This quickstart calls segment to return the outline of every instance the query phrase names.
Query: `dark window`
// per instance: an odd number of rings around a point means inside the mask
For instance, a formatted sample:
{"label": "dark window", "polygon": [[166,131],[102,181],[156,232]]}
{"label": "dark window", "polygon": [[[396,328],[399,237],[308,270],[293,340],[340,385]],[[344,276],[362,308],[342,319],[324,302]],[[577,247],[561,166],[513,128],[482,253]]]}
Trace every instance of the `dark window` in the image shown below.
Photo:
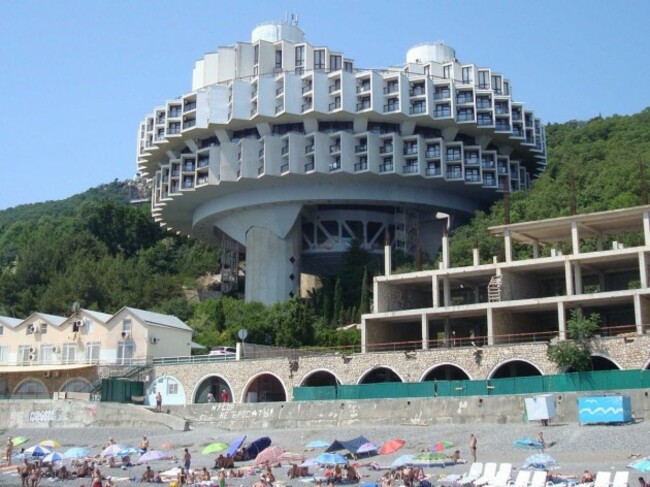
{"label": "dark window", "polygon": [[280,50],[276,50],[275,53],[275,68],[277,68],[281,69],[282,67],[282,51]]}
{"label": "dark window", "polygon": [[316,70],[320,70],[325,69],[325,52],[323,49],[319,49],[314,51],[314,69]]}
{"label": "dark window", "polygon": [[342,66],[342,57],[339,55],[330,55],[330,70],[333,71],[340,70]]}

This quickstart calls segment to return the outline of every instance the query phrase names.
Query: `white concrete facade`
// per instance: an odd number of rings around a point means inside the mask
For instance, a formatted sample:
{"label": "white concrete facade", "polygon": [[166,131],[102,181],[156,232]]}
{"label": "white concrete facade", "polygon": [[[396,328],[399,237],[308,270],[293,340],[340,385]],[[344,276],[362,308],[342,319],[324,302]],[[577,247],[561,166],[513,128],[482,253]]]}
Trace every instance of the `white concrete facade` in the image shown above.
{"label": "white concrete facade", "polygon": [[[502,74],[474,64],[460,63],[453,49],[440,43],[418,45],[408,51],[405,64],[381,69],[360,69],[340,52],[306,42],[304,33],[293,23],[271,23],[257,26],[250,42],[240,42],[205,55],[194,67],[191,91],[154,109],[139,126],[137,163],[140,172],[153,179],[152,212],[158,222],[169,229],[216,243],[224,234],[247,247],[246,236],[261,208],[272,210],[292,203],[300,210],[283,226],[303,228],[309,214],[318,219],[320,211],[330,211],[331,226],[316,224],[317,244],[302,243],[303,265],[308,268],[313,259],[341,252],[337,245],[346,239],[358,239],[367,250],[382,253],[383,245],[374,246],[367,238],[383,225],[391,237],[393,247],[409,252],[408,242],[398,236],[400,224],[394,215],[411,212],[422,226],[438,211],[466,217],[503,193],[525,189],[546,164],[544,127],[531,110],[513,99],[511,83]],[[278,275],[262,274],[250,281],[264,282],[264,293],[247,289],[246,298],[270,303],[283,300],[298,289],[299,278],[292,287],[276,286]],[[370,209],[390,215],[395,222],[387,226],[385,219],[365,221],[346,217],[351,212]],[[431,257],[438,251],[440,229],[429,233],[422,245]],[[280,282],[295,271],[290,265],[280,271]],[[263,258],[280,262],[283,256],[269,251]],[[256,262],[252,267],[260,269],[267,267]],[[330,234],[336,225],[339,235]]]}

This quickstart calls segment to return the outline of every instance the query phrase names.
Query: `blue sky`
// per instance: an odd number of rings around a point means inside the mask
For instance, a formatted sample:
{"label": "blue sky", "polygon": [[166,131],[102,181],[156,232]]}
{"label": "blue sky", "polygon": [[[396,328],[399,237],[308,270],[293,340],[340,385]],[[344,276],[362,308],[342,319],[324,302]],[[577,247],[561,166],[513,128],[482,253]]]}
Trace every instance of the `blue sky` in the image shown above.
{"label": "blue sky", "polygon": [[515,100],[526,102],[545,123],[637,112],[650,105],[650,76],[648,24],[650,4],[647,0],[606,1],[558,0],[530,1],[346,0],[258,1],[186,0],[180,1],[0,0],[0,98],[4,108],[0,117],[0,145],[6,151],[0,162],[0,209],[22,204],[64,198],[115,179],[127,179],[135,173],[136,134],[139,122],[158,105],[190,90],[193,61],[219,46],[249,40],[251,31],[261,21],[282,20],[287,12],[297,13],[308,42],[342,51],[360,67],[382,67],[402,63],[408,48],[420,42],[441,40],[455,48],[460,62],[470,62],[500,71],[511,79]]}

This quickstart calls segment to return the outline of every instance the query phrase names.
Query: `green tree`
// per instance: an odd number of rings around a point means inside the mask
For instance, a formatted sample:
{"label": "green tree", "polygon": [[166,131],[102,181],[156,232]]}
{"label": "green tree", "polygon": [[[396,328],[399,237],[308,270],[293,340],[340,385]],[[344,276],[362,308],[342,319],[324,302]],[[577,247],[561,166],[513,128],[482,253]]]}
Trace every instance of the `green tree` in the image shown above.
{"label": "green tree", "polygon": [[577,371],[589,370],[591,367],[591,344],[590,340],[598,329],[599,325],[600,317],[597,313],[593,313],[588,316],[584,317],[581,309],[572,309],[570,313],[570,318],[566,323],[567,330],[570,340],[559,341],[555,344],[549,345],[547,352],[548,358],[559,367],[565,367]]}
{"label": "green tree", "polygon": [[343,313],[344,308],[343,297],[343,286],[342,281],[340,276],[336,279],[334,291],[333,310],[333,318],[332,322],[337,325],[341,324]]}

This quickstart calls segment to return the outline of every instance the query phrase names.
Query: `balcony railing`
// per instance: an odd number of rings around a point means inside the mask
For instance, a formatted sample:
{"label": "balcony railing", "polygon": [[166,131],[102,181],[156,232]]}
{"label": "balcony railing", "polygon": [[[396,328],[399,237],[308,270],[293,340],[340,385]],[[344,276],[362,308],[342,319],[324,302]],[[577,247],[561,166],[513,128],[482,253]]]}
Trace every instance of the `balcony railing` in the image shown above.
{"label": "balcony railing", "polygon": [[371,108],[371,104],[368,100],[368,102],[365,102],[357,103],[356,107],[358,112],[359,111],[365,110]]}
{"label": "balcony railing", "polygon": [[196,109],[197,103],[196,105],[196,101],[191,101],[193,102],[189,102],[185,103],[183,110],[183,112],[187,112]]}
{"label": "balcony railing", "polygon": [[511,129],[510,125],[506,123],[497,123],[495,126],[495,130],[498,131],[510,131]]}
{"label": "balcony railing", "polygon": [[427,149],[425,153],[425,157],[430,158],[439,158],[441,157],[441,153],[440,149]]}
{"label": "balcony railing", "polygon": [[451,92],[446,90],[444,91],[436,91],[434,94],[434,100],[438,100],[449,99],[451,94]]}
{"label": "balcony railing", "polygon": [[289,172],[289,164],[285,164],[281,166],[281,171],[280,169],[281,174],[283,174]]}
{"label": "balcony railing", "polygon": [[394,166],[393,162],[387,162],[380,165],[379,166],[379,172],[382,173],[389,172],[393,172],[394,170]]}
{"label": "balcony railing", "polygon": [[483,160],[481,163],[481,167],[485,169],[493,169],[495,168],[495,164],[494,161],[488,160],[489,161]]}
{"label": "balcony railing", "polygon": [[338,85],[335,84],[335,85],[330,86],[328,90],[329,93],[333,93],[341,90],[341,88],[340,84]]}
{"label": "balcony railing", "polygon": [[336,102],[329,103],[329,107],[328,105],[329,111],[330,111],[341,108],[341,103],[340,101],[336,101]]}
{"label": "balcony railing", "polygon": [[368,162],[366,161],[362,162],[355,163],[354,167],[354,171],[356,172],[366,170],[368,169]]}
{"label": "balcony railing", "polygon": [[415,87],[410,91],[409,95],[412,96],[420,96],[425,95],[426,92],[425,87],[421,86],[417,87]]}
{"label": "balcony railing", "polygon": [[303,112],[307,110],[312,108],[312,102],[310,102],[302,104],[301,108]]}
{"label": "balcony railing", "polygon": [[283,146],[281,149],[281,155],[285,155],[288,154],[289,150],[289,146]]}
{"label": "balcony railing", "polygon": [[310,153],[314,151],[314,144],[310,144],[305,147],[305,152],[306,154]]}
{"label": "balcony railing", "polygon": [[477,121],[477,125],[482,126],[490,126],[494,124],[491,118],[479,118]]}
{"label": "balcony railing", "polygon": [[440,167],[430,166],[426,168],[426,175],[429,176],[440,176],[441,174],[441,169]]}
{"label": "balcony railing", "polygon": [[399,105],[397,104],[387,104],[383,106],[383,109],[384,113],[388,113],[397,111],[399,109]]}
{"label": "balcony railing", "polygon": [[369,91],[370,89],[370,84],[363,84],[359,86],[357,86],[357,93],[364,93]]}
{"label": "balcony railing", "polygon": [[385,154],[394,152],[393,151],[393,146],[394,145],[391,144],[387,145],[381,146],[379,150],[380,154]]}
{"label": "balcony railing", "polygon": [[451,180],[462,179],[462,171],[450,170],[446,172],[446,178]]}
{"label": "balcony railing", "polygon": [[361,145],[356,145],[355,148],[355,153],[358,153],[367,152],[368,146],[365,144]]}
{"label": "balcony railing", "polygon": [[435,110],[434,115],[435,118],[446,118],[451,117],[451,111],[450,109],[447,109],[443,110]]}
{"label": "balcony railing", "polygon": [[409,114],[413,115],[415,114],[419,114],[426,113],[426,105],[415,105],[417,106],[412,106],[409,110]]}
{"label": "balcony railing", "polygon": [[416,164],[411,164],[407,165],[403,165],[403,173],[406,174],[411,174],[418,173],[419,171],[419,166]]}
{"label": "balcony railing", "polygon": [[334,145],[330,145],[329,148],[330,153],[333,153],[340,152],[341,148],[340,144],[332,144]]}
{"label": "balcony railing", "polygon": [[480,161],[478,157],[470,157],[465,159],[465,165],[471,166],[474,165],[479,165]]}
{"label": "balcony railing", "polygon": [[495,178],[491,177],[488,177],[484,175],[483,181],[483,185],[488,186],[496,186],[496,182]]}
{"label": "balcony railing", "polygon": [[329,164],[329,170],[330,172],[337,171],[341,169],[341,162],[339,161],[334,161]]}
{"label": "balcony railing", "polygon": [[302,94],[308,93],[308,92],[312,91],[313,87],[311,84],[309,84],[302,87]]}
{"label": "balcony railing", "polygon": [[384,86],[383,93],[386,94],[392,94],[397,92],[398,90],[398,86],[396,85],[389,85],[385,87]]}
{"label": "balcony railing", "polygon": [[309,162],[304,165],[304,168],[305,172],[309,172],[314,170],[314,162]]}
{"label": "balcony railing", "polygon": [[473,113],[469,112],[470,113],[464,112],[462,112],[457,115],[457,121],[461,122],[468,121],[474,121],[474,117]]}
{"label": "balcony railing", "polygon": [[403,149],[403,155],[417,155],[418,153],[418,149],[417,145],[413,146],[405,146]]}
{"label": "balcony railing", "polygon": [[196,120],[194,119],[190,119],[192,120],[187,120],[183,122],[183,129],[185,129],[193,127],[196,125]]}
{"label": "balcony railing", "polygon": [[477,183],[482,181],[480,174],[465,174],[465,181],[468,182],[477,182]]}

